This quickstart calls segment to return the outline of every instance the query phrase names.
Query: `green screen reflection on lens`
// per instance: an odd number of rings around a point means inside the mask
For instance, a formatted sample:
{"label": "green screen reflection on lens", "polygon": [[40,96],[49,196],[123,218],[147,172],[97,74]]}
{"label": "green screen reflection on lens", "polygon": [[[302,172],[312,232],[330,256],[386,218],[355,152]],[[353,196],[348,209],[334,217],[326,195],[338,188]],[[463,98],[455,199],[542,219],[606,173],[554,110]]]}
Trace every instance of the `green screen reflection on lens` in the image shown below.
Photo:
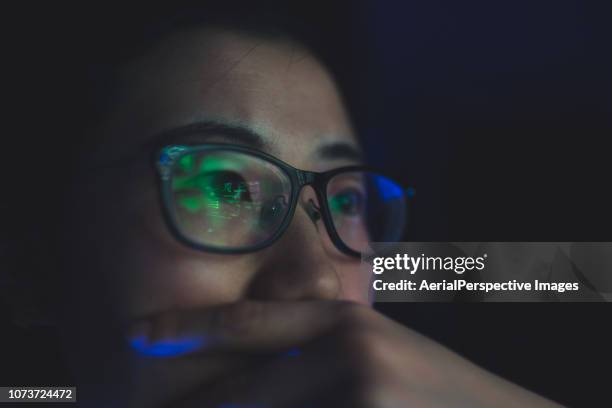
{"label": "green screen reflection on lens", "polygon": [[182,172],[186,173],[190,173],[193,171],[194,163],[194,157],[192,154],[188,154],[186,155],[185,155],[179,159],[178,164]]}
{"label": "green screen reflection on lens", "polygon": [[352,191],[347,191],[340,193],[336,194],[329,199],[329,205],[330,209],[333,214],[344,215],[354,215],[358,213],[361,202],[360,196],[358,192]]}
{"label": "green screen reflection on lens", "polygon": [[173,169],[171,183],[176,221],[182,233],[194,241],[204,244],[225,247],[239,247],[252,244],[265,239],[280,225],[286,215],[291,189],[290,179],[277,167],[259,158],[239,152],[227,150],[212,151],[202,150],[183,155],[177,161]]}
{"label": "green screen reflection on lens", "polygon": [[195,154],[188,154],[179,159],[177,171],[174,176],[172,185],[178,207],[193,215],[199,214],[204,217],[208,234],[220,231],[225,227],[228,220],[240,218],[241,212],[253,208],[252,198],[249,190],[254,184],[258,185],[257,181],[247,183],[240,171],[244,166],[239,155],[231,158],[212,155],[199,157]]}

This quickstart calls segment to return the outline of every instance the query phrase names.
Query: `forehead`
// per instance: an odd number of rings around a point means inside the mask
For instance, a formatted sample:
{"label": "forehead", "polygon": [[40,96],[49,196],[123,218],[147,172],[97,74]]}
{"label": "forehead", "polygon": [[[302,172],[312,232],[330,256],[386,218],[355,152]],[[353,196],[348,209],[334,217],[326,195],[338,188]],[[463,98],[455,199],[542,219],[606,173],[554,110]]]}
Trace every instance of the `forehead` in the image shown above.
{"label": "forehead", "polygon": [[271,153],[279,155],[298,166],[304,154],[321,144],[339,142],[356,144],[350,122],[333,79],[317,59],[301,46],[286,39],[274,39],[221,29],[183,31],[168,37],[146,55],[128,64],[122,73],[122,90],[120,102],[112,114],[104,135],[106,141],[120,138],[124,143],[133,144],[142,142],[159,132],[205,120],[240,125],[250,128],[264,137]]}

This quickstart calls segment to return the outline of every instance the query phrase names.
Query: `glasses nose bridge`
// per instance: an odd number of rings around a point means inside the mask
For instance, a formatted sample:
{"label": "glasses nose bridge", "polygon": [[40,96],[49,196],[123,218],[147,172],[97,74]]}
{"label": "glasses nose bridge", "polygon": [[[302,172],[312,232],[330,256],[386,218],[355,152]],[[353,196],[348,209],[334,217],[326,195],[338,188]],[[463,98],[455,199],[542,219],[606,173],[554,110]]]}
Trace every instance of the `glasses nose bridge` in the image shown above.
{"label": "glasses nose bridge", "polygon": [[[323,199],[322,191],[320,191],[320,183],[319,174],[315,172],[308,171],[296,169],[296,176],[298,184],[296,190],[296,198],[300,196],[304,187],[308,186],[312,187],[314,193],[317,201],[322,201]],[[318,209],[325,203],[319,202]]]}
{"label": "glasses nose bridge", "polygon": [[[308,171],[297,169],[295,169],[296,179],[297,177],[296,205],[297,205],[301,205],[311,220],[316,224],[322,218],[321,207],[325,205],[323,202],[324,198],[320,189],[320,174],[315,172]],[[309,186],[313,189],[314,196],[309,198],[305,197],[304,201],[300,204],[300,197],[305,186]],[[327,224],[325,228],[329,228]]]}
{"label": "glasses nose bridge", "polygon": [[311,185],[314,186],[317,174],[314,172],[307,171],[296,169],[296,173],[298,184],[298,193],[300,192],[303,187],[307,185]]}

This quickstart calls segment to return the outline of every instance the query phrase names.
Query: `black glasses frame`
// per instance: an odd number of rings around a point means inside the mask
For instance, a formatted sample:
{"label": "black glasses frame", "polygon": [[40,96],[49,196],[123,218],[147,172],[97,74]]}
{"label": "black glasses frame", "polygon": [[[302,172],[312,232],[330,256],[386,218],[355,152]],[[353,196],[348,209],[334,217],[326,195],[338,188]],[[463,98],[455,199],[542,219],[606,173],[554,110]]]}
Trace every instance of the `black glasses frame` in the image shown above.
{"label": "black glasses frame", "polygon": [[[173,145],[163,147],[159,153],[156,165],[160,178],[160,189],[165,218],[170,229],[177,239],[184,244],[192,248],[208,252],[224,254],[243,254],[257,251],[270,246],[281,237],[290,224],[296,209],[300,193],[304,186],[312,186],[314,190],[319,203],[315,208],[320,214],[331,240],[338,250],[347,255],[360,257],[360,253],[350,248],[344,243],[335,229],[327,198],[327,184],[331,178],[341,173],[356,171],[365,171],[383,175],[373,167],[357,165],[340,167],[326,172],[315,172],[298,169],[272,156],[261,151],[242,146],[225,144],[203,144],[195,146]],[[233,151],[253,156],[268,162],[279,168],[289,177],[291,185],[289,208],[282,222],[270,238],[256,245],[242,248],[223,248],[206,245],[194,241],[181,232],[175,216],[172,186],[173,169],[176,162],[185,155],[205,151]]]}

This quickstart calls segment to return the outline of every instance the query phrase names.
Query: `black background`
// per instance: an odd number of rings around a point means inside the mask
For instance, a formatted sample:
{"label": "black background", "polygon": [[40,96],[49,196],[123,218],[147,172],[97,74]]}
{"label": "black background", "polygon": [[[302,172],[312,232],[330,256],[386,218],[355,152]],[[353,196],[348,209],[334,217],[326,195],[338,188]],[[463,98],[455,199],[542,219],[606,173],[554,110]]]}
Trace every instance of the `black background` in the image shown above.
{"label": "black background", "polygon": [[[612,89],[611,2],[605,1],[552,0],[476,1],[433,0],[416,2],[362,1],[330,2],[323,4],[293,2],[289,7],[326,40],[320,50],[339,79],[371,160],[416,188],[411,228],[405,239],[426,241],[611,241],[610,140],[612,133]],[[490,370],[569,406],[609,406],[610,402],[606,371],[612,361],[609,305],[603,304],[378,304],[383,312],[425,333]],[[17,53],[6,61],[21,79],[11,104],[26,113],[9,136],[25,138],[42,128],[52,136],[71,113],[45,109],[45,103],[72,96],[74,89],[61,89],[75,68],[57,60],[78,61],[79,52],[92,52],[85,43],[67,48],[57,42],[79,38],[78,28],[93,23],[100,31],[112,26],[113,19],[127,21],[143,13],[164,13],[164,8],[82,6],[31,10],[15,14],[10,44]],[[16,328],[7,323],[2,333],[0,379],[2,384],[70,384],[69,375],[57,373],[61,364],[52,330]]]}

